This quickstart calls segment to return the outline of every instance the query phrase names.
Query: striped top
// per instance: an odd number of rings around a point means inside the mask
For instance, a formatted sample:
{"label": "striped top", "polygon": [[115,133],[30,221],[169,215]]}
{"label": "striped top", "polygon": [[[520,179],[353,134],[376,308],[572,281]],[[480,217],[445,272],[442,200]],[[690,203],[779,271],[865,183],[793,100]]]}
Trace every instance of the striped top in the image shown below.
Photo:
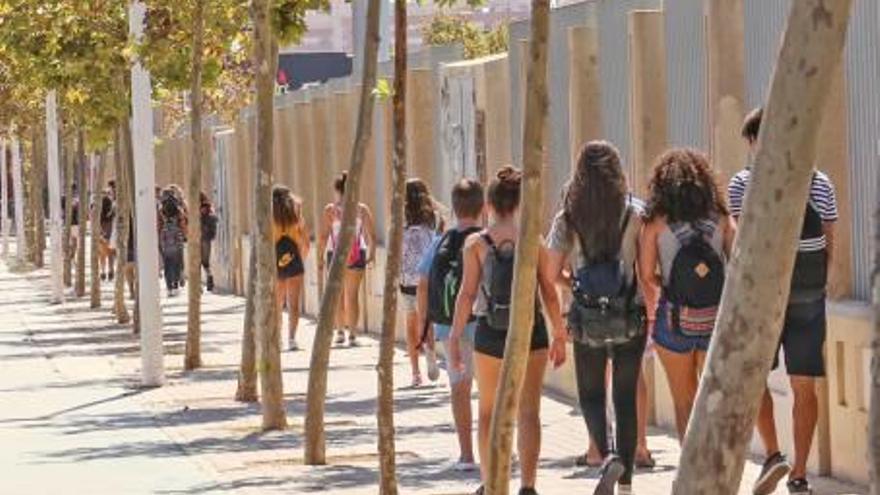
{"label": "striped top", "polygon": [[[816,171],[812,180],[809,197],[809,201],[824,222],[836,222],[838,218],[838,208],[834,186],[827,174],[820,171]],[[746,191],[752,175],[750,168],[746,168],[735,175],[730,181],[728,188],[729,204],[731,215],[738,219],[742,211]],[[799,252],[811,252],[824,250],[827,246],[826,237],[823,235],[816,238],[800,239]]]}

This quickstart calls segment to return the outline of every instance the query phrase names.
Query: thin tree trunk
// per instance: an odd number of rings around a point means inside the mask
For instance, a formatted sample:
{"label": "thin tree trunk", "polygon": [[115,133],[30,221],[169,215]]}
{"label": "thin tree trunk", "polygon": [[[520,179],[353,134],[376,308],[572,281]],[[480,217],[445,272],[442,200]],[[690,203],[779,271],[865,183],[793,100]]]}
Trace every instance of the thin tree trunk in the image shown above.
{"label": "thin tree trunk", "polygon": [[189,214],[187,248],[188,294],[188,320],[185,350],[184,369],[191,370],[201,367],[201,277],[201,229],[200,210],[201,172],[203,158],[202,137],[202,60],[204,28],[204,0],[195,0],[193,8],[193,45],[191,98],[191,135],[192,145],[191,154],[192,158],[189,171],[188,184],[188,192]]}
{"label": "thin tree trunk", "polygon": [[115,244],[116,252],[116,270],[114,284],[114,313],[119,324],[127,324],[132,320],[125,303],[126,273],[126,267],[128,263],[128,247],[131,212],[131,197],[129,193],[129,182],[127,161],[128,156],[126,151],[128,147],[124,142],[126,134],[121,128],[127,124],[123,123],[115,130],[114,149],[114,161],[116,180],[116,218],[115,222],[116,238]]}
{"label": "thin tree trunk", "polygon": [[75,295],[78,299],[85,295],[86,267],[86,237],[88,222],[87,223],[89,206],[88,195],[88,187],[86,178],[87,163],[84,132],[79,129],[77,140],[77,146],[78,150],[77,155],[76,172],[78,187],[79,202],[78,213],[78,242],[76,264]]}
{"label": "thin tree trunk", "polygon": [[9,246],[10,224],[8,197],[9,197],[9,176],[7,163],[7,154],[8,148],[6,139],[0,139],[0,194],[2,194],[2,198],[0,198],[0,208],[2,211],[0,219],[2,219],[2,254],[4,259],[8,257],[9,251]]}
{"label": "thin tree trunk", "polygon": [[330,265],[329,273],[322,298],[311,358],[305,424],[304,458],[307,465],[326,465],[324,414],[327,386],[327,374],[334,322],[342,287],[342,278],[348,253],[354,241],[359,202],[360,184],[367,144],[371,138],[374,105],[379,37],[379,20],[381,0],[369,0],[364,48],[364,60],[359,112],[356,135],[349,166],[343,202],[343,212],[339,242]]}
{"label": "thin tree trunk", "polygon": [[254,63],[257,68],[256,83],[257,133],[256,152],[256,165],[254,185],[256,233],[252,248],[256,253],[256,281],[254,293],[255,332],[260,359],[259,372],[261,389],[262,425],[263,430],[284,429],[287,423],[283,394],[280,342],[280,325],[277,325],[278,313],[275,292],[276,271],[275,254],[272,238],[272,211],[275,73],[277,65],[277,48],[272,30],[270,4],[269,0],[252,0],[251,7],[254,29]]}
{"label": "thin tree trunk", "polygon": [[835,68],[841,59],[850,13],[851,1],[802,0],[793,3],[766,107],[750,189],[745,206],[705,369],[685,438],[673,495],[735,494],[739,489],[746,451],[775,351],[779,336],[790,289],[790,283],[812,172],[820,126]]}
{"label": "thin tree trunk", "polygon": [[[871,384],[869,436],[871,495],[880,495],[880,196],[876,200],[878,204],[875,214],[875,264],[873,281],[874,334],[872,343]],[[878,176],[878,185],[880,185],[880,176]]]}
{"label": "thin tree trunk", "polygon": [[71,287],[73,282],[72,275],[73,254],[71,238],[73,194],[72,190],[73,184],[73,154],[71,150],[73,146],[69,141],[62,140],[62,166],[64,167],[63,180],[64,214],[63,237],[63,264],[62,269],[64,287]]}
{"label": "thin tree trunk", "polygon": [[246,302],[243,327],[241,357],[238,381],[235,399],[240,402],[254,402],[258,401],[257,381],[256,348],[254,316],[254,296],[256,281],[256,252],[251,248],[248,265],[248,281],[246,291]]}
{"label": "thin tree trunk", "polygon": [[92,195],[94,199],[92,208],[90,208],[90,231],[91,235],[90,256],[90,274],[91,278],[90,291],[90,308],[97,309],[101,307],[101,286],[99,252],[99,243],[102,236],[101,223],[100,217],[102,208],[102,190],[104,170],[104,155],[100,156],[93,156],[94,168],[93,166]]}
{"label": "thin tree trunk", "polygon": [[20,264],[24,264],[26,260],[25,251],[26,250],[25,239],[24,200],[23,172],[20,143],[17,137],[13,137],[12,144],[13,176],[13,188],[15,212],[16,237],[17,249],[17,259]]}
{"label": "thin tree trunk", "polygon": [[388,252],[387,256],[383,303],[382,328],[378,369],[378,405],[377,412],[378,434],[378,448],[380,456],[380,493],[384,495],[396,495],[398,491],[396,475],[394,412],[394,361],[399,278],[401,269],[402,243],[404,224],[404,204],[406,173],[406,89],[407,67],[407,11],[406,0],[395,0],[394,90],[393,95],[393,165],[392,169],[391,224],[387,246]]}
{"label": "thin tree trunk", "polygon": [[45,236],[43,198],[45,187],[45,170],[44,163],[45,137],[38,126],[34,126],[32,132],[31,163],[29,174],[30,193],[28,197],[30,206],[29,211],[31,217],[32,241],[31,261],[36,268],[42,268],[44,264]]}
{"label": "thin tree trunk", "polygon": [[[134,259],[126,263],[132,280],[128,281],[130,297],[134,302],[132,311],[133,333],[139,335],[141,331],[140,294],[139,277],[141,273],[141,267],[138,263],[137,257],[138,247],[137,243],[138,229],[138,210],[136,206],[136,193],[134,151],[132,129],[129,120],[122,128],[125,161],[123,161],[126,171],[125,179],[126,192],[130,214],[129,218],[127,244],[133,244],[129,249],[135,253]],[[151,232],[157,232],[154,221],[146,231]],[[158,280],[158,257],[156,263],[155,279]],[[158,256],[158,246],[155,246],[155,252]],[[151,198],[154,191],[150,190]],[[155,295],[158,299],[158,290]]]}
{"label": "thin tree trunk", "polygon": [[538,262],[543,202],[542,174],[546,123],[548,109],[547,78],[547,48],[549,25],[549,0],[532,0],[531,31],[523,140],[523,173],[520,227],[516,245],[511,318],[490,430],[490,443],[486,485],[487,493],[493,495],[507,495],[509,488],[510,463],[515,424],[522,386],[526,372],[535,312],[537,281],[536,273]]}
{"label": "thin tree trunk", "polygon": [[50,244],[50,267],[53,303],[62,303],[64,298],[62,274],[63,262],[63,246],[61,205],[60,201],[61,193],[59,154],[59,140],[56,92],[54,90],[47,94],[46,113],[47,170],[47,179],[49,194]]}
{"label": "thin tree trunk", "polygon": [[[35,203],[36,193],[36,159],[35,152],[37,145],[35,138],[35,132],[31,129],[31,139],[22,142],[23,177],[25,222],[26,238],[26,259],[32,265],[36,266],[36,253],[38,249],[36,234]],[[30,142],[29,150],[27,145],[28,141]],[[28,150],[30,159],[28,160]]]}

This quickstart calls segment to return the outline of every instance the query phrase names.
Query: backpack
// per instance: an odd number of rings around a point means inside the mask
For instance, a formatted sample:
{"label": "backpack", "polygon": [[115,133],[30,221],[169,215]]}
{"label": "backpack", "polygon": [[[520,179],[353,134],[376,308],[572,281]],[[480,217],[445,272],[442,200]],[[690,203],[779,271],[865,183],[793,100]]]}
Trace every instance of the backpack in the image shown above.
{"label": "backpack", "polygon": [[424,254],[430,246],[434,238],[433,230],[428,227],[419,225],[416,225],[407,227],[403,234],[403,238],[402,245],[403,249],[402,256],[401,277],[400,282],[401,287],[414,288],[418,283],[418,266]]}
{"label": "backpack", "polygon": [[210,242],[216,239],[218,223],[218,218],[214,213],[201,214],[201,235],[203,240]]}
{"label": "backpack", "polygon": [[461,284],[463,265],[462,251],[465,240],[470,235],[481,230],[478,226],[463,230],[452,229],[446,232],[439,241],[429,273],[428,280],[428,299],[431,303],[428,308],[428,321],[436,324],[451,325],[455,310],[455,304]]}
{"label": "backpack", "polygon": [[[821,299],[824,295],[827,283],[828,271],[827,249],[807,251],[797,251],[791,284],[790,302],[808,302]],[[824,236],[823,221],[819,212],[810,200],[807,204],[800,240],[820,238]]]}
{"label": "backpack", "polygon": [[[637,287],[635,276],[631,280],[627,280],[626,265],[619,252],[614,260],[590,263],[586,259],[584,265],[574,274],[572,285],[573,300],[568,315],[568,327],[573,339],[577,342],[596,348],[624,344],[644,334],[646,329],[646,314],[644,306],[636,301]],[[625,211],[621,231],[621,245],[624,241],[632,212],[629,206]],[[581,240],[581,252],[585,252]]]}
{"label": "backpack", "polygon": [[284,279],[293,277],[304,273],[304,264],[298,246],[291,236],[287,233],[283,233],[275,244],[277,271],[278,277]]}
{"label": "backpack", "polygon": [[174,219],[168,219],[164,222],[160,233],[159,240],[161,252],[167,256],[175,256],[182,253],[184,234],[178,220]]}
{"label": "backpack", "polygon": [[710,228],[684,225],[676,228],[669,227],[680,243],[680,248],[673,260],[668,284],[664,289],[669,306],[669,320],[674,328],[686,337],[708,337],[713,330],[725,280],[725,263],[721,255],[708,242],[717,227],[713,224]]}
{"label": "backpack", "polygon": [[482,237],[489,247],[483,269],[483,280],[480,286],[486,301],[486,322],[490,328],[500,331],[507,331],[509,326],[515,263],[515,250],[512,242],[508,241],[499,246],[494,241],[488,233],[482,233]]}

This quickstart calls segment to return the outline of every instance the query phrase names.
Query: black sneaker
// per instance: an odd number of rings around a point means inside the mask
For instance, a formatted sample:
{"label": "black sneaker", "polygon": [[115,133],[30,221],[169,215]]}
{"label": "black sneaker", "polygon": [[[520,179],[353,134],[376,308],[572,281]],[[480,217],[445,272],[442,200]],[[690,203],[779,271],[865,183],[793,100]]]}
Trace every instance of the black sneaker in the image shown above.
{"label": "black sneaker", "polygon": [[207,278],[206,285],[207,291],[212,292],[213,292],[214,288],[214,281],[213,276],[208,276]]}
{"label": "black sneaker", "polygon": [[485,491],[485,487],[484,486],[480,486],[474,493],[474,495],[484,495]]}
{"label": "black sneaker", "polygon": [[774,492],[779,482],[791,471],[791,467],[783,453],[777,452],[768,457],[764,463],[760,474],[753,487],[753,495],[769,495]]}
{"label": "black sneaker", "polygon": [[601,475],[598,484],[592,495],[614,495],[614,488],[618,481],[624,473],[625,468],[620,458],[616,455],[609,455],[606,459],[601,469]]}
{"label": "black sneaker", "polygon": [[538,495],[538,492],[532,487],[524,487],[519,490],[519,495]]}
{"label": "black sneaker", "polygon": [[808,481],[804,478],[798,478],[796,479],[788,480],[787,487],[791,495],[811,495],[813,493]]}

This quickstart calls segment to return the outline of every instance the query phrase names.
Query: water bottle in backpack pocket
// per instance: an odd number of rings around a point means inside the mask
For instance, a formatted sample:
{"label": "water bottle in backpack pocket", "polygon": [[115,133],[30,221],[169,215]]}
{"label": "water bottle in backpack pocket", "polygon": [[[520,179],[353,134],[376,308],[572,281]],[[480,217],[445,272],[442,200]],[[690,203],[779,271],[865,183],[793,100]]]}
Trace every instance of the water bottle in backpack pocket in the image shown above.
{"label": "water bottle in backpack pocket", "polygon": [[668,282],[664,292],[667,302],[668,320],[672,329],[687,337],[709,337],[714,328],[725,280],[725,263],[721,254],[709,242],[717,226],[705,222],[698,226],[670,227],[680,246],[673,260]]}

